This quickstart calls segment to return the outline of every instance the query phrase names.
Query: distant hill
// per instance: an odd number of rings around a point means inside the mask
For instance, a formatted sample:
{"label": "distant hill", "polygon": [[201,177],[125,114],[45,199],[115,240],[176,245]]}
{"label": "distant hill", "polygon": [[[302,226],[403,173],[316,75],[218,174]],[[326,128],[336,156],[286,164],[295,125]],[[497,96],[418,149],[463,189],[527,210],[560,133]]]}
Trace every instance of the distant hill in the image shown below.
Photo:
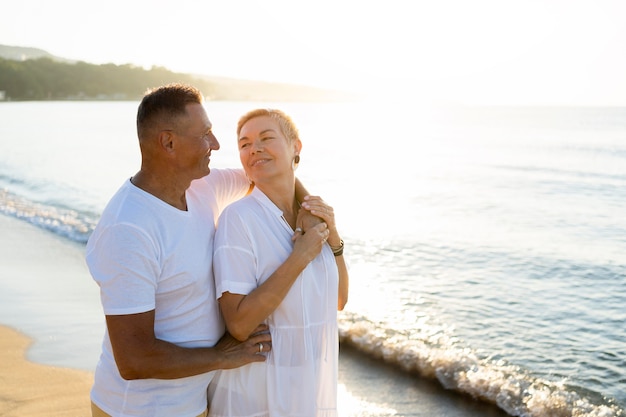
{"label": "distant hill", "polygon": [[11,60],[22,61],[30,59],[47,58],[60,62],[73,63],[74,61],[55,56],[44,50],[36,48],[28,47],[11,46],[5,45],[0,45],[0,58]]}
{"label": "distant hill", "polygon": [[244,80],[196,74],[175,73],[162,67],[154,67],[149,70],[130,64],[120,65],[110,64],[96,65],[55,56],[44,50],[36,48],[0,45],[0,92],[4,91],[4,100],[135,100],[141,98],[145,89],[171,82],[185,82],[198,87],[209,100],[256,101],[338,101],[355,99],[354,95],[344,92],[299,85]]}

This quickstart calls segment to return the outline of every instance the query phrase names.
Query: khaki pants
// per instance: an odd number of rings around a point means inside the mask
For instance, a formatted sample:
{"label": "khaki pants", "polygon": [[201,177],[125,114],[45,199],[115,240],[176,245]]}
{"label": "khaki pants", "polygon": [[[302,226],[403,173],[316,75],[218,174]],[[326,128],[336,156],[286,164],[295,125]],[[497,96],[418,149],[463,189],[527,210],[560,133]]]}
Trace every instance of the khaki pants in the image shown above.
{"label": "khaki pants", "polygon": [[[91,403],[92,417],[111,417],[110,415],[106,413],[98,407],[92,402]],[[203,413],[198,416],[199,417],[205,417],[208,415],[208,411],[204,411]]]}

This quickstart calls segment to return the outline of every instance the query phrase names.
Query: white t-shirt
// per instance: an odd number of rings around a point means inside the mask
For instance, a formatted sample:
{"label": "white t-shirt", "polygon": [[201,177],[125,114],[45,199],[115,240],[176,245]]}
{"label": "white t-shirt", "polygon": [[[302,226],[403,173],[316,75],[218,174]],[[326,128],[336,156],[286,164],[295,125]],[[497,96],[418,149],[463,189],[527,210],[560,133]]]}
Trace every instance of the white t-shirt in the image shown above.
{"label": "white t-shirt", "polygon": [[[209,388],[209,416],[281,416],[336,417],[336,404],[338,349],[337,307],[338,291],[338,272],[335,259],[329,246],[325,245],[322,251],[305,269],[297,279],[280,305],[267,319],[272,338],[272,348],[265,363],[255,363],[235,369],[218,371]],[[248,294],[266,280],[287,258],[294,248],[291,239],[294,232],[282,216],[282,212],[256,187],[251,195],[232,204],[224,210],[219,219],[215,240],[214,265],[217,298],[225,292]]]}
{"label": "white t-shirt", "polygon": [[[128,179],[113,197],[103,212],[101,218],[86,247],[86,261],[93,277],[100,287],[101,301],[105,315],[119,315],[139,313],[155,310],[155,333],[157,338],[185,347],[211,347],[223,336],[224,327],[215,298],[212,270],[213,241],[217,216],[226,205],[245,195],[250,184],[241,170],[212,170],[209,176],[193,181],[186,193],[188,211],[181,211],[135,186]],[[148,379],[124,380],[120,375],[114,359],[108,333],[104,335],[101,356],[95,372],[95,380],[91,393],[91,400],[105,412],[113,416],[169,416],[194,417],[205,411],[207,402],[206,388],[214,373],[209,373],[173,380]]]}

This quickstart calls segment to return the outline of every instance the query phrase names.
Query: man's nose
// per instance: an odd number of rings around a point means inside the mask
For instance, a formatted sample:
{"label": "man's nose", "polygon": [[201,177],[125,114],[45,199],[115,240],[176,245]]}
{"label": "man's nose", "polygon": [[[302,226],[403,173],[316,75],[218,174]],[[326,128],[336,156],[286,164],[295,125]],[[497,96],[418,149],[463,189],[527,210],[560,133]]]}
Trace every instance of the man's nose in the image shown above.
{"label": "man's nose", "polygon": [[211,133],[209,142],[210,146],[211,149],[215,150],[219,150],[220,148],[220,144],[216,137],[213,133]]}

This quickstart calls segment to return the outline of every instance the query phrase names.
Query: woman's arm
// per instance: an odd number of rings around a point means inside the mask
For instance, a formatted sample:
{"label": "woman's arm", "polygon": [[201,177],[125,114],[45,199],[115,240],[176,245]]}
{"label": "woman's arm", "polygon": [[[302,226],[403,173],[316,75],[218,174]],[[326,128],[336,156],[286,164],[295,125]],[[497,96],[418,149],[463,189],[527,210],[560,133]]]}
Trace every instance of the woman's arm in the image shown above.
{"label": "woman's arm", "polygon": [[305,200],[302,204],[303,208],[312,215],[321,218],[327,224],[329,232],[328,243],[334,252],[339,275],[338,300],[338,310],[343,310],[348,300],[349,288],[349,278],[347,266],[343,254],[343,240],[341,239],[336,227],[333,208],[324,202],[320,197],[314,196],[306,196]]}
{"label": "woman's arm", "polygon": [[321,252],[322,248],[328,237],[329,233],[326,223],[319,223],[304,234],[296,236],[293,251],[283,264],[264,282],[248,294],[244,295],[227,292],[223,293],[219,300],[221,310],[229,333],[238,340],[243,341],[249,337],[258,325],[264,321],[280,304],[299,275],[314,258]]}
{"label": "woman's arm", "polygon": [[[339,311],[343,310],[348,301],[349,287],[349,278],[347,266],[344,259],[343,254],[339,255],[336,255],[335,258],[337,264],[339,276],[338,299],[338,309]],[[341,242],[342,247],[344,242]]]}

